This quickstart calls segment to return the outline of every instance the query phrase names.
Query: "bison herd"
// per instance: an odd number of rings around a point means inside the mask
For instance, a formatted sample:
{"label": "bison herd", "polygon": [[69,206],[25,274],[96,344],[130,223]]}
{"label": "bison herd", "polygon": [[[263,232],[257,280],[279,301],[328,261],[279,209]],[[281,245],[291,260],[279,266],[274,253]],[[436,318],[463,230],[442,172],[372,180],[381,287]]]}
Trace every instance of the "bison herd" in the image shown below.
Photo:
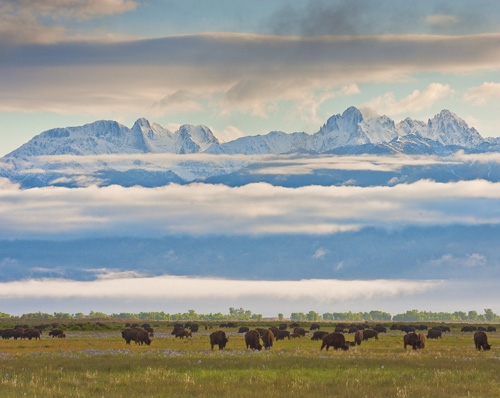
{"label": "bison herd", "polygon": [[[240,326],[237,333],[244,334],[246,348],[254,350],[271,349],[275,341],[305,337],[308,333],[312,332],[311,340],[321,341],[320,349],[333,347],[334,351],[340,349],[346,351],[352,346],[360,345],[364,341],[371,339],[378,340],[380,333],[386,333],[387,329],[382,325],[378,324],[370,328],[365,324],[337,324],[333,332],[320,330],[321,325],[313,322],[308,331],[297,323],[293,323],[289,326],[285,324],[280,324],[276,327],[250,329],[248,326]],[[403,342],[404,349],[410,346],[412,350],[425,349],[426,339],[441,339],[444,332],[450,332],[450,328],[446,325],[429,328],[425,325],[411,325],[393,324],[390,329],[404,331]],[[44,329],[53,326],[47,335],[52,338],[66,338],[64,330],[57,328],[57,324],[36,326],[18,325],[10,329],[0,329],[0,336],[4,339],[40,339]],[[122,337],[129,346],[133,340],[136,345],[151,344],[154,331],[149,324],[127,324],[126,329],[121,332]],[[492,326],[486,328],[467,325],[462,328],[460,332],[475,332],[473,336],[475,347],[478,351],[492,349],[485,332],[495,332],[496,328]],[[178,339],[191,338],[192,334],[199,331],[199,324],[189,322],[185,324],[175,324],[171,335]],[[209,335],[210,343],[212,351],[216,346],[220,350],[224,349],[229,340],[229,336],[222,330],[216,330]],[[219,325],[219,327],[236,328],[236,323],[231,322]],[[345,335],[352,334],[352,341],[347,341]],[[206,325],[205,331],[214,327]],[[290,326],[291,330],[287,330]]]}

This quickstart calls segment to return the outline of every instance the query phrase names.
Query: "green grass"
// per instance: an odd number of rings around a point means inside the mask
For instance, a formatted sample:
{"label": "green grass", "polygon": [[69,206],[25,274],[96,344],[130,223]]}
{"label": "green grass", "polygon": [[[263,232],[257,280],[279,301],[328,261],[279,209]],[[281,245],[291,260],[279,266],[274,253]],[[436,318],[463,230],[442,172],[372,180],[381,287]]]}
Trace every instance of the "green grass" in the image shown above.
{"label": "green grass", "polygon": [[[321,343],[307,338],[275,342],[273,350],[258,352],[246,351],[243,337],[231,328],[229,342],[225,351],[211,351],[207,331],[202,331],[189,340],[174,339],[170,334],[170,327],[157,331],[151,346],[127,346],[118,331],[101,331],[67,332],[67,339],[54,339],[43,336],[41,340],[0,340],[0,397],[7,397],[212,397],[282,397],[287,396],[334,397],[500,397],[500,358],[496,350],[500,345],[500,334],[488,333],[489,341],[494,345],[490,352],[475,351],[471,333],[461,333],[455,330],[438,340],[428,340],[425,349],[417,351],[403,349],[403,333],[398,331],[381,334],[378,341],[370,340],[346,352],[319,350]],[[347,340],[352,340],[352,335],[347,335]]]}

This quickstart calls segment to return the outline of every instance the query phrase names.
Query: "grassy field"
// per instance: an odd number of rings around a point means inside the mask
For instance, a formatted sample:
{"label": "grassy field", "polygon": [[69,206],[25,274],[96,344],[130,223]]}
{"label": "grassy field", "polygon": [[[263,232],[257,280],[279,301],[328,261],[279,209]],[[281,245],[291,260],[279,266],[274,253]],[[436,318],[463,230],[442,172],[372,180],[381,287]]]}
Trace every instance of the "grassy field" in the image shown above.
{"label": "grassy field", "polygon": [[[311,341],[310,337],[275,342],[272,350],[256,352],[246,350],[243,335],[236,333],[238,329],[225,329],[230,338],[225,351],[211,350],[208,336],[211,331],[202,330],[186,340],[175,339],[170,333],[171,326],[155,327],[155,338],[150,346],[126,345],[118,330],[66,331],[67,339],[48,338],[46,331],[41,340],[0,340],[0,397],[221,397],[282,397],[286,396],[335,397],[500,397],[500,333],[487,333],[492,350],[476,352],[471,333],[460,333],[458,326],[438,340],[428,340],[425,349],[416,351],[403,349],[403,332],[393,331],[380,335],[379,340],[369,340],[347,351],[320,351],[321,342]],[[353,340],[352,335],[346,335],[348,340]]]}

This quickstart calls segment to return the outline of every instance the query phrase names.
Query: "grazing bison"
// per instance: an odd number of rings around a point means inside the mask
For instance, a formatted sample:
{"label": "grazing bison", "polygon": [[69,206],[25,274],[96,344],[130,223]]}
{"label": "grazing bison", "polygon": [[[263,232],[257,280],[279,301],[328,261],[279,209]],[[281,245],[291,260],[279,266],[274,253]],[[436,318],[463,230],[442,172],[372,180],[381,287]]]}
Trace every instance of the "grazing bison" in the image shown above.
{"label": "grazing bison", "polygon": [[320,329],[320,325],[316,323],[313,323],[310,327],[310,329],[311,331]]}
{"label": "grazing bison", "polygon": [[121,332],[122,336],[122,338],[124,338],[126,342],[126,344],[130,345],[130,342],[133,341],[135,342],[137,337],[137,330],[129,328],[127,329],[126,329]]}
{"label": "grazing bison", "polygon": [[367,340],[371,338],[376,338],[374,339],[378,340],[378,333],[376,330],[372,329],[365,329],[363,332],[363,340]]}
{"label": "grazing bison", "polygon": [[290,332],[285,330],[278,330],[277,334],[275,336],[275,340],[284,340],[285,338],[290,339]]}
{"label": "grazing bison", "polygon": [[295,327],[293,332],[302,335],[300,336],[305,336],[305,335],[308,331],[307,332],[304,328],[300,327]]}
{"label": "grazing bison", "polygon": [[249,331],[250,330],[249,327],[243,326],[241,326],[238,331],[238,333],[245,333]]}
{"label": "grazing bison", "polygon": [[349,349],[349,345],[347,344],[346,343],[344,335],[342,333],[335,332],[331,333],[330,333],[323,337],[322,342],[322,344],[320,350],[322,350],[325,346],[327,351],[331,345],[336,351],[340,348],[345,351]]}
{"label": "grazing bison", "polygon": [[325,336],[330,333],[327,331],[316,331],[313,333],[313,337],[312,335],[311,340],[322,340],[324,336]]}
{"label": "grazing bison", "polygon": [[278,332],[279,332],[279,329],[276,327],[269,327],[270,328],[268,329],[272,331],[274,336],[276,337]]}
{"label": "grazing bison", "polygon": [[266,329],[261,335],[262,340],[264,344],[265,349],[269,349],[272,348],[275,338],[274,334],[273,333],[270,329]]}
{"label": "grazing bison", "polygon": [[190,325],[189,328],[190,329],[191,333],[195,333],[199,331],[199,325],[194,323]]}
{"label": "grazing bison", "polygon": [[334,330],[334,332],[340,333],[344,333],[344,328],[341,326],[336,326]]}
{"label": "grazing bison", "polygon": [[151,343],[151,341],[149,337],[149,333],[145,330],[140,330],[138,331],[137,332],[135,342],[137,344],[143,345],[144,343],[148,345],[152,344]]}
{"label": "grazing bison", "polygon": [[424,334],[420,332],[418,336],[421,344],[420,343],[420,348],[425,348],[426,338]]}
{"label": "grazing bison", "polygon": [[403,338],[404,340],[404,348],[406,349],[407,346],[410,345],[414,351],[415,350],[422,347],[421,346],[421,340],[420,340],[418,335],[414,332],[410,332],[410,333],[405,334]]}
{"label": "grazing bison", "polygon": [[262,350],[262,346],[260,343],[260,335],[258,331],[256,330],[249,330],[245,335],[245,341],[247,349],[249,348],[254,350],[258,350],[258,351]]}
{"label": "grazing bison", "polygon": [[475,326],[468,325],[470,326],[466,326],[462,327],[461,332],[470,332],[477,331],[477,327]]}
{"label": "grazing bison", "polygon": [[301,338],[302,336],[301,334],[297,333],[291,333],[289,337],[292,338]]}
{"label": "grazing bison", "polygon": [[189,331],[185,329],[184,329],[177,331],[177,333],[175,334],[175,338],[178,338],[183,339],[184,337],[189,338],[187,337],[192,337],[192,333]]}
{"label": "grazing bison", "polygon": [[442,337],[442,332],[441,330],[432,328],[428,330],[427,337],[429,339],[437,339]]}
{"label": "grazing bison", "polygon": [[66,338],[66,334],[64,333],[62,333],[56,336],[59,338]]}
{"label": "grazing bison", "polygon": [[52,337],[52,338],[56,337],[61,334],[64,333],[63,330],[57,329],[50,331],[48,335]]}
{"label": "grazing bison", "polygon": [[210,339],[211,349],[213,350],[215,345],[218,345],[219,349],[219,350],[223,350],[225,347],[229,339],[226,335],[224,331],[220,330],[218,330],[210,334]]}
{"label": "grazing bison", "polygon": [[474,342],[477,350],[480,351],[482,347],[484,351],[489,350],[491,349],[491,345],[487,343],[487,336],[485,332],[483,331],[479,331],[474,334]]}
{"label": "grazing bison", "polygon": [[488,326],[486,331],[489,332],[496,332],[496,327],[490,326]]}
{"label": "grazing bison", "polygon": [[24,338],[28,338],[30,341],[32,338],[37,339],[41,339],[41,331],[38,329],[28,329],[24,331]]}
{"label": "grazing bison", "polygon": [[287,328],[287,324],[280,324],[279,327],[280,330],[286,330]]}
{"label": "grazing bison", "polygon": [[361,345],[361,343],[364,338],[364,334],[363,330],[357,330],[355,333],[354,337],[354,341],[356,345]]}
{"label": "grazing bison", "polygon": [[26,336],[24,336],[24,331],[21,329],[15,329],[11,334],[11,338],[12,336],[14,340],[21,339],[22,339]]}
{"label": "grazing bison", "polygon": [[373,328],[373,329],[377,331],[379,333],[385,333],[387,332],[387,328],[382,325],[378,324]]}

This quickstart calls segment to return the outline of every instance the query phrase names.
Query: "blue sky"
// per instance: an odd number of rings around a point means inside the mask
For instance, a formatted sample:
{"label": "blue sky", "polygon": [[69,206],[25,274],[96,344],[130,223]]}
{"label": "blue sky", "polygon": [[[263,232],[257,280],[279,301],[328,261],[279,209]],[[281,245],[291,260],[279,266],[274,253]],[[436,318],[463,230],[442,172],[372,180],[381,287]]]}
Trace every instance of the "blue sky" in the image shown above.
{"label": "blue sky", "polygon": [[[341,113],[350,106],[369,109],[398,121],[408,117],[426,121],[444,109],[450,109],[486,137],[500,137],[500,3],[494,0],[470,1],[270,0],[0,0],[0,157],[42,132],[55,127],[78,126],[105,118],[130,126],[142,116],[174,131],[180,124],[201,124],[209,126],[218,138],[228,141],[244,135],[266,134],[271,130],[316,132],[331,115]],[[32,240],[45,239],[67,241],[76,238],[153,237],[180,233],[191,236],[258,236],[327,235],[334,239],[341,234],[371,228],[396,231],[416,226],[425,230],[437,226],[477,226],[487,237],[490,225],[498,225],[498,183],[467,181],[446,184],[426,181],[389,187],[305,187],[290,189],[262,183],[242,187],[202,184],[153,188],[96,187],[78,188],[47,187],[24,190],[7,179],[0,179],[0,238],[22,240],[30,251]],[[424,253],[413,266],[437,270],[429,279],[352,281],[327,280],[279,281],[260,285],[264,292],[256,298],[254,283],[242,284],[230,279],[160,275],[114,266],[95,270],[96,278],[90,282],[71,280],[55,265],[40,264],[31,275],[48,275],[46,279],[12,280],[12,269],[25,270],[21,255],[0,252],[0,311],[14,313],[40,311],[136,311],[149,310],[214,312],[240,306],[270,316],[280,311],[385,310],[395,313],[415,308],[446,311],[492,308],[497,312],[500,295],[496,285],[483,280],[500,269],[496,256],[473,241],[466,247],[456,248],[452,238],[431,257]],[[477,281],[440,279],[447,269],[479,276]],[[328,248],[318,246],[306,267],[328,257]],[[357,167],[380,167],[382,159],[372,161],[353,159]],[[124,301],[132,286],[145,293],[132,302]],[[329,264],[332,279],[349,261]],[[495,155],[484,155],[477,161],[499,163]],[[192,297],[190,288],[200,283],[199,296]],[[390,158],[384,167],[397,167],[398,159]],[[177,254],[166,251],[165,262]],[[407,266],[404,258],[395,261]]]}
{"label": "blue sky", "polygon": [[77,1],[64,0],[22,1],[0,0],[0,130],[1,154],[8,153],[37,134],[50,128],[80,125],[102,119],[116,120],[130,127],[140,116],[171,128],[185,123],[208,125],[220,139],[230,140],[242,135],[264,134],[272,130],[316,132],[329,116],[342,112],[349,106],[368,107],[397,121],[408,116],[425,121],[444,109],[451,109],[486,137],[500,136],[500,117],[497,111],[500,98],[500,5],[494,1],[481,1],[481,7],[474,1],[425,1],[416,3],[396,1],[285,1],[139,1],[127,0]]}

